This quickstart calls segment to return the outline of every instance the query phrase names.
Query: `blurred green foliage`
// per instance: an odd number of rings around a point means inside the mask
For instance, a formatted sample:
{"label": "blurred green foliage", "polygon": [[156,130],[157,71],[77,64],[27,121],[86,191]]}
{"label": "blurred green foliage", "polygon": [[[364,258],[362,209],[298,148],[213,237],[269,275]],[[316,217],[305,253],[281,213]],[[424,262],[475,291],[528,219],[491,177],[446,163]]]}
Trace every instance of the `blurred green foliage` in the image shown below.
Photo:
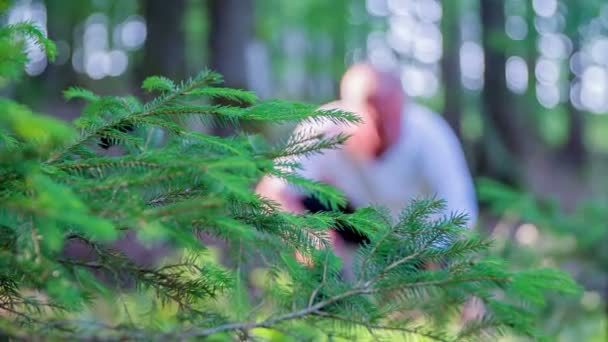
{"label": "blurred green foliage", "polygon": [[[601,327],[607,325],[603,308],[606,292],[601,290],[606,281],[606,253],[602,246],[606,241],[606,199],[592,197],[584,200],[588,193],[599,195],[608,190],[608,182],[605,175],[608,169],[608,116],[581,110],[577,113],[568,101],[570,82],[580,81],[580,75],[572,75],[569,57],[599,36],[606,36],[606,5],[604,0],[558,1],[557,27],[563,24],[562,32],[573,45],[568,57],[559,61],[559,85],[561,100],[554,108],[547,108],[538,103],[536,62],[541,55],[539,40],[546,33],[539,29],[544,20],[535,14],[533,1],[507,0],[496,2],[504,6],[505,16],[523,16],[528,32],[523,40],[510,39],[502,29],[494,33],[490,45],[508,56],[520,56],[526,61],[529,77],[526,91],[498,104],[511,108],[510,115],[523,117],[525,131],[517,131],[518,137],[532,136],[538,140],[525,151],[536,158],[551,159],[563,149],[574,135],[572,118],[579,113],[582,123],[582,153],[589,154],[583,161],[572,164],[559,158],[548,168],[556,173],[574,169],[565,179],[581,192],[563,191],[559,201],[539,200],[562,188],[562,178],[555,177],[554,183],[539,189],[533,186],[540,180],[554,179],[552,172],[543,171],[539,177],[527,179],[526,175],[534,173],[537,164],[525,158],[507,164],[499,147],[499,138],[483,140],[490,118],[483,108],[479,90],[440,87],[434,97],[414,99],[439,112],[445,111],[446,96],[460,93],[462,122],[459,128],[473,172],[479,173],[480,146],[489,145],[504,169],[522,171],[515,188],[482,182],[480,197],[491,209],[484,212],[488,216],[495,215],[515,224],[503,244],[500,236],[497,251],[520,267],[551,265],[559,266],[570,272],[587,289],[583,297],[574,299],[551,298],[548,309],[538,314],[552,335],[572,340],[581,334],[602,340]],[[134,15],[144,16],[145,1],[106,0],[84,1],[53,0],[31,2],[45,4],[47,11],[47,24],[50,37],[61,42],[56,62],[49,65],[43,74],[33,77],[22,77],[23,66],[27,61],[21,53],[27,38],[5,39],[15,33],[3,28],[0,41],[0,84],[5,95],[17,99],[19,103],[2,100],[0,104],[5,112],[0,121],[2,128],[14,131],[19,138],[1,134],[0,145],[17,147],[20,139],[31,141],[32,147],[19,150],[25,158],[52,151],[66,139],[79,135],[75,128],[35,113],[51,112],[62,117],[74,117],[83,103],[65,105],[60,97],[65,86],[74,85],[91,89],[101,94],[139,93],[139,80],[146,72],[139,69],[146,57],[144,49],[129,52],[129,67],[123,75],[94,81],[84,73],[75,72],[72,65],[75,50],[83,43],[83,29],[91,15],[102,14],[108,19],[108,37],[112,36],[115,25]],[[256,0],[254,40],[269,51],[270,79],[276,87],[269,96],[321,102],[336,98],[337,81],[349,63],[365,58],[368,35],[373,32],[385,32],[390,26],[387,17],[369,15],[366,1],[274,0]],[[213,54],[208,47],[210,23],[214,20],[208,11],[208,1],[189,0],[183,14],[184,51],[188,70],[192,73],[207,64]],[[480,0],[443,1],[442,30],[470,31],[477,35],[485,29],[479,25]],[[289,95],[284,85],[291,82],[288,70],[295,62],[307,80],[324,78],[330,81],[329,91],[315,92],[305,87]],[[52,213],[57,218],[70,208],[75,214],[61,219],[74,224],[89,219],[80,202],[57,203],[45,196],[36,199],[41,203],[57,204]],[[520,223],[533,223],[541,236],[533,246],[523,246],[513,237]],[[37,176],[28,177],[28,184],[37,189],[53,189],[74,200],[74,193],[64,188],[53,188],[48,178]],[[157,225],[142,225],[142,234],[150,238],[166,236]],[[130,308],[149,304],[144,296],[127,300]],[[574,211],[565,213],[560,203],[566,201],[581,202]],[[0,0],[0,10],[10,10],[10,6],[21,2]],[[172,313],[161,311],[156,322],[170,321]],[[163,25],[164,20],[145,17],[148,25]],[[602,304],[589,309],[588,301],[592,302],[598,293]],[[53,249],[59,244],[60,236],[45,242]],[[288,44],[296,44],[295,52],[287,52]],[[505,70],[485,70],[497,76]],[[118,137],[126,138],[123,131],[112,131]],[[2,157],[16,157],[12,149]],[[54,282],[53,287],[57,289],[66,284]],[[443,56],[459,60],[459,54]],[[125,313],[114,309],[113,314],[119,316]],[[160,128],[152,137],[162,136]],[[19,76],[21,83],[10,82]],[[157,37],[147,36],[148,43]],[[137,136],[145,142],[148,136]],[[570,321],[577,324],[561,324]]]}
{"label": "blurred green foliage", "polygon": [[[363,208],[350,215],[338,212],[292,214],[279,210],[276,204],[256,194],[251,186],[267,173],[291,183],[333,208],[346,204],[342,194],[327,185],[301,178],[296,171],[301,167],[294,157],[311,155],[343,144],[347,136],[294,136],[279,146],[271,146],[245,132],[224,138],[194,132],[187,128],[188,118],[198,118],[203,124],[235,125],[244,120],[272,123],[330,121],[337,124],[355,124],[361,120],[350,112],[315,110],[315,106],[277,101],[260,102],[252,92],[220,87],[221,75],[207,71],[180,83],[159,75],[144,79],[142,88],[155,96],[145,104],[135,97],[100,96],[87,89],[71,87],[63,93],[67,99],[85,101],[82,117],[69,124],[31,112],[27,107],[7,98],[0,100],[0,182],[0,336],[19,339],[187,340],[201,338],[228,340],[267,337],[273,339],[311,339],[361,336],[363,327],[374,337],[374,331],[399,333],[399,337],[418,336],[427,340],[457,341],[514,333],[539,339],[545,337],[531,315],[544,306],[547,293],[576,294],[579,287],[565,273],[548,268],[511,272],[503,261],[484,255],[490,243],[467,231],[465,215],[453,214],[432,220],[445,209],[441,200],[414,200],[394,223],[383,208]],[[330,251],[328,230],[339,222],[366,235],[371,242],[361,247],[355,259],[355,278],[347,282],[341,274],[341,261]],[[5,26],[0,37],[23,54],[22,38],[32,37],[52,59],[55,45],[37,28],[27,23]],[[178,254],[161,263],[134,260],[125,253],[138,243],[162,243]],[[200,233],[227,241],[237,267],[222,267],[198,239]],[[464,324],[447,324],[458,320],[461,306],[472,297],[480,298],[486,310]],[[255,260],[263,264],[264,281],[255,292],[249,288],[247,263]],[[228,99],[242,106],[208,105],[210,97]],[[131,232],[136,235],[123,250],[114,244]],[[2,60],[21,71],[25,58]],[[86,254],[71,254],[70,246],[84,248]],[[295,258],[296,251],[311,261],[306,265]],[[1,76],[15,80],[19,75],[12,70]],[[159,129],[166,137],[161,141],[153,138]],[[442,264],[442,269],[425,269],[428,264]]]}
{"label": "blurred green foliage", "polygon": [[495,247],[498,254],[523,268],[542,266],[552,266],[564,269],[574,276],[584,287],[584,295],[578,298],[552,297],[546,309],[539,313],[539,317],[548,332],[556,339],[569,340],[573,338],[589,341],[603,341],[606,337],[606,328],[608,324],[608,251],[606,247],[608,240],[608,230],[605,225],[608,220],[608,199],[600,198],[585,201],[570,212],[565,212],[554,200],[541,198],[529,192],[519,190],[487,179],[479,181],[479,191],[480,199],[499,219],[491,235],[496,241]]}

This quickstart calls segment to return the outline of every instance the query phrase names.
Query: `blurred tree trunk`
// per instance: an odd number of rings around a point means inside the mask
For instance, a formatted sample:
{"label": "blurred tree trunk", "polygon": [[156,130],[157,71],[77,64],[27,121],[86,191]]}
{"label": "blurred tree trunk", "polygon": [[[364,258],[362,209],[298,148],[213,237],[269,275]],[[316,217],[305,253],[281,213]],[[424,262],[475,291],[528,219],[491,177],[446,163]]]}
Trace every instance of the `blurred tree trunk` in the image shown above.
{"label": "blurred tree trunk", "polygon": [[500,37],[505,35],[504,28],[505,17],[504,12],[504,5],[502,0],[484,0],[480,2],[481,20],[483,33],[482,40],[484,51],[485,70],[484,75],[484,87],[482,91],[482,103],[484,123],[484,131],[483,138],[479,147],[480,158],[479,172],[484,175],[500,179],[509,183],[515,183],[518,178],[516,164],[523,152],[527,133],[518,122],[517,111],[512,107],[513,100],[511,94],[507,88],[505,72],[506,57],[504,51],[499,45]]}
{"label": "blurred tree trunk", "polygon": [[[68,43],[72,43],[73,37],[73,30],[77,23],[82,19],[73,11],[66,12],[65,6],[56,1],[46,1],[47,13],[47,24],[48,34],[51,39]],[[65,61],[62,65],[54,64],[50,64],[45,72],[47,82],[45,82],[48,88],[46,94],[53,94],[57,92],[57,89],[62,90],[70,86],[76,85],[78,77],[71,63],[71,56],[59,56],[60,59]],[[59,51],[68,54],[71,52],[69,51]]]}
{"label": "blurred tree trunk", "polygon": [[[143,50],[143,59],[137,66],[135,70],[135,78],[138,82],[135,86],[135,93],[141,93],[140,84],[145,78],[155,75],[161,75],[177,81],[180,81],[186,77],[187,69],[185,54],[185,39],[183,21],[186,0],[174,0],[170,2],[162,0],[144,0],[143,5],[143,14],[147,29],[147,37]],[[169,246],[164,244],[148,246],[139,241],[134,231],[128,230],[123,237],[113,243],[112,247],[124,253],[126,257],[138,265],[148,267],[156,264],[161,258],[168,255],[171,251]],[[75,241],[66,248],[66,254],[72,257],[80,258],[91,255],[91,248],[78,241]]]}
{"label": "blurred tree trunk", "polygon": [[186,0],[172,0],[169,5],[168,2],[163,0],[147,0],[142,2],[144,7],[143,11],[147,27],[147,37],[144,48],[144,57],[138,72],[138,79],[140,81],[151,75],[160,75],[168,77],[175,80],[182,80],[186,75],[185,40],[183,22]]}
{"label": "blurred tree trunk", "polygon": [[[582,167],[586,159],[586,151],[584,143],[584,136],[583,129],[584,131],[583,113],[574,106],[571,100],[567,101],[568,115],[568,130],[567,139],[563,147],[559,151],[560,160],[568,163],[572,166],[578,169],[578,168]],[[573,74],[569,79],[569,86],[571,85],[575,78]]]}
{"label": "blurred tree trunk", "polygon": [[246,50],[251,40],[254,27],[254,8],[253,0],[208,0],[210,20],[209,44],[210,58],[210,67],[215,71],[223,75],[226,86],[243,89],[247,87]]}
{"label": "blurred tree trunk", "polygon": [[443,57],[441,66],[444,88],[444,116],[459,138],[461,138],[461,115],[462,105],[459,50],[460,46],[460,33],[459,18],[460,20],[459,2],[451,0],[442,0],[443,12],[442,26],[443,38]]}
{"label": "blurred tree trunk", "polygon": [[[560,160],[568,163],[576,169],[581,169],[587,158],[587,152],[584,143],[584,120],[583,113],[575,107],[570,97],[567,102],[568,116],[568,132],[566,141],[563,147],[559,150],[558,155]],[[581,7],[569,5],[567,9],[567,22],[566,33],[570,38],[572,42],[572,54],[579,51],[581,38],[579,32],[579,26],[583,20],[583,15]],[[569,91],[577,77],[569,67],[567,69],[569,73],[568,82]]]}
{"label": "blurred tree trunk", "polygon": [[[64,101],[62,91],[71,86],[78,85],[78,76],[72,67],[71,58],[71,49],[65,47],[73,42],[73,29],[83,18],[80,13],[58,1],[44,1],[47,12],[47,24],[48,36],[58,44],[58,56],[55,62],[50,62],[42,74],[33,78],[25,77],[22,82],[16,83],[14,96],[16,100],[28,105],[37,111],[44,112],[65,120],[70,120],[76,118],[78,105]],[[42,83],[40,79],[46,80]]]}
{"label": "blurred tree trunk", "polygon": [[[254,24],[254,5],[253,0],[208,0],[208,12],[210,17],[209,38],[209,65],[212,70],[223,75],[225,86],[233,88],[247,89],[247,66],[246,53],[253,34]],[[227,136],[234,132],[233,128],[227,127],[219,127],[214,129],[215,135]],[[214,101],[218,104],[239,106],[243,105],[225,99]]]}

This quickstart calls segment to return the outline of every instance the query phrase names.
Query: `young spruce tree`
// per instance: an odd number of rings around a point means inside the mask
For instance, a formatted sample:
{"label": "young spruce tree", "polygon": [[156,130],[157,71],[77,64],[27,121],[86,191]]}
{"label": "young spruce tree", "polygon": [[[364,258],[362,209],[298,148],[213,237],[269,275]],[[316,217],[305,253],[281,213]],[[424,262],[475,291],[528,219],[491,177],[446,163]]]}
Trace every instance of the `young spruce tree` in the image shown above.
{"label": "young spruce tree", "polygon": [[[222,88],[220,75],[207,71],[179,84],[160,76],[148,77],[142,87],[157,96],[146,104],[133,97],[100,97],[85,89],[71,88],[65,92],[66,98],[86,101],[82,116],[70,125],[36,113],[5,97],[0,102],[0,335],[13,339],[190,340],[206,338],[217,340],[252,339],[295,340],[393,338],[415,337],[424,340],[475,340],[510,332],[540,338],[531,309],[542,305],[546,290],[574,293],[577,286],[564,274],[548,269],[512,272],[502,261],[483,256],[489,243],[467,232],[462,214],[433,219],[443,208],[442,201],[424,200],[413,202],[394,225],[383,208],[365,208],[350,214],[335,212],[295,215],[278,210],[276,204],[258,196],[251,188],[267,173],[282,177],[334,208],[345,203],[343,196],[332,187],[298,177],[296,157],[340,147],[346,136],[294,136],[279,146],[268,146],[258,137],[241,133],[225,139],[190,131],[184,123],[194,117],[208,124],[237,125],[242,119],[272,124],[293,122],[330,120],[342,124],[356,124],[358,118],[348,112],[315,110],[314,106],[276,101],[260,102],[251,92]],[[4,83],[18,78],[26,60],[22,52],[26,41],[35,40],[52,59],[55,45],[30,23],[5,26],[0,31],[0,75]],[[369,237],[370,242],[358,252],[354,281],[341,280],[339,259],[330,251],[327,232],[331,227],[348,224]],[[169,244],[176,254],[159,265],[141,267],[110,245],[128,231],[134,231],[140,241]],[[226,240],[236,260],[235,267],[221,267],[197,237],[200,232]],[[456,324],[464,302],[473,296],[482,299],[486,312],[465,324]],[[76,258],[64,252],[65,246],[76,241],[91,252]],[[223,98],[243,104],[239,107],[209,105],[212,98]],[[120,145],[120,156],[108,156],[100,146]],[[250,273],[242,261],[254,259],[262,268]],[[311,265],[300,264],[294,256],[297,250],[311,259]],[[432,271],[420,266],[432,263],[443,266]],[[159,131],[165,134],[162,143],[156,138]],[[250,274],[257,274],[258,281],[250,281]]]}

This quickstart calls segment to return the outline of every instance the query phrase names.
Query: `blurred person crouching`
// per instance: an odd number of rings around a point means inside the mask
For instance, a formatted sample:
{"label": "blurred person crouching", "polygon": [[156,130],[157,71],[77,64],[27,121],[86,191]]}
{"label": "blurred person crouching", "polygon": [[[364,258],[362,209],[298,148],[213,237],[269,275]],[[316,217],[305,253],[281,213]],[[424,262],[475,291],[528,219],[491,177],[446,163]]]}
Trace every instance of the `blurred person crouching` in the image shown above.
{"label": "blurred person crouching", "polygon": [[[312,134],[324,133],[330,135],[345,133],[351,135],[342,149],[332,150],[299,160],[302,166],[301,176],[329,184],[343,192],[349,204],[341,210],[351,212],[360,207],[375,205],[387,207],[395,220],[411,199],[434,197],[445,200],[447,213],[467,213],[469,227],[475,226],[478,210],[472,179],[459,141],[445,120],[439,115],[415,103],[404,95],[400,81],[393,74],[379,70],[368,64],[357,64],[348,69],[340,83],[340,100],[325,105],[320,109],[336,109],[353,112],[360,116],[363,122],[355,126],[342,127],[333,123],[303,125],[295,129]],[[257,187],[258,193],[280,204],[284,210],[295,212],[317,212],[330,210],[313,197],[304,196],[279,178],[265,177]],[[334,252],[343,260],[343,272],[346,279],[354,279],[352,264],[357,246],[369,240],[351,229],[332,229],[330,234]]]}

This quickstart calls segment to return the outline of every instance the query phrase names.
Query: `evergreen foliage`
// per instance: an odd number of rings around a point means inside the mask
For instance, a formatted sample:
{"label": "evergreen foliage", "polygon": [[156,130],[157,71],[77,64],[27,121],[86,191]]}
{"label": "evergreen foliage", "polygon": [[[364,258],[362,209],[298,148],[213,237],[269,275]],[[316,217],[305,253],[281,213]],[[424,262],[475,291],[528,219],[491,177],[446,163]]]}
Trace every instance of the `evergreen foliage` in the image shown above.
{"label": "evergreen foliage", "polygon": [[[584,340],[601,341],[606,340],[606,322],[608,322],[608,252],[605,247],[608,242],[608,231],[605,226],[608,219],[608,201],[601,197],[586,200],[569,211],[564,211],[556,201],[549,198],[542,198],[529,192],[511,187],[485,178],[479,181],[479,198],[500,220],[494,233],[498,241],[494,246],[494,252],[520,268],[530,268],[550,264],[568,271],[584,287],[585,293],[582,297],[564,298],[560,296],[550,296],[544,312],[540,313],[539,323],[544,326],[544,332],[556,337],[568,334],[579,336]],[[521,241],[517,238],[526,229],[533,229],[535,243],[531,245],[528,241]]]}
{"label": "evergreen foliage", "polygon": [[[150,77],[142,85],[157,96],[146,104],[133,97],[101,97],[86,89],[72,88],[65,92],[66,98],[86,102],[82,116],[71,125],[35,113],[8,99],[0,100],[0,334],[14,338],[179,340],[203,338],[315,340],[320,338],[413,336],[442,341],[479,339],[512,332],[540,338],[531,309],[542,306],[546,290],[573,294],[578,288],[565,274],[550,269],[513,272],[502,261],[484,256],[489,243],[466,231],[463,214],[434,219],[444,208],[441,200],[415,200],[394,223],[383,208],[363,208],[352,214],[333,213],[293,214],[278,210],[276,204],[257,195],[251,187],[268,173],[292,182],[334,208],[344,203],[344,198],[334,188],[296,176],[297,157],[340,146],[347,137],[296,135],[280,146],[268,146],[258,137],[242,133],[224,139],[190,131],[184,123],[195,117],[206,124],[237,125],[242,120],[273,123],[327,120],[343,124],[355,124],[359,118],[347,112],[315,110],[313,106],[276,101],[260,102],[252,93],[220,87],[221,76],[207,70],[193,78],[178,84],[164,77]],[[357,253],[355,279],[348,283],[341,278],[339,260],[329,249],[328,229],[340,223],[349,225],[369,236],[370,242]],[[25,60],[6,48],[22,50],[22,38],[33,37],[52,55],[54,46],[34,27],[26,24],[5,27],[0,35],[0,51],[15,57],[1,59],[1,77],[15,79]],[[124,235],[132,230],[142,242],[170,245],[175,253],[160,265],[141,266],[111,246]],[[223,267],[197,238],[200,232],[227,240],[236,267]],[[470,296],[480,298],[486,305],[486,314],[462,326],[451,324]],[[66,245],[77,242],[91,250],[87,257],[73,257],[64,252]],[[245,107],[208,105],[203,99],[224,97]],[[109,156],[100,146],[102,138],[121,149],[119,156]],[[296,250],[312,261],[306,265],[295,260]],[[251,272],[246,263],[256,259],[258,269]],[[158,131],[166,133],[164,142],[155,138]],[[440,269],[425,269],[428,264],[443,265]]]}

